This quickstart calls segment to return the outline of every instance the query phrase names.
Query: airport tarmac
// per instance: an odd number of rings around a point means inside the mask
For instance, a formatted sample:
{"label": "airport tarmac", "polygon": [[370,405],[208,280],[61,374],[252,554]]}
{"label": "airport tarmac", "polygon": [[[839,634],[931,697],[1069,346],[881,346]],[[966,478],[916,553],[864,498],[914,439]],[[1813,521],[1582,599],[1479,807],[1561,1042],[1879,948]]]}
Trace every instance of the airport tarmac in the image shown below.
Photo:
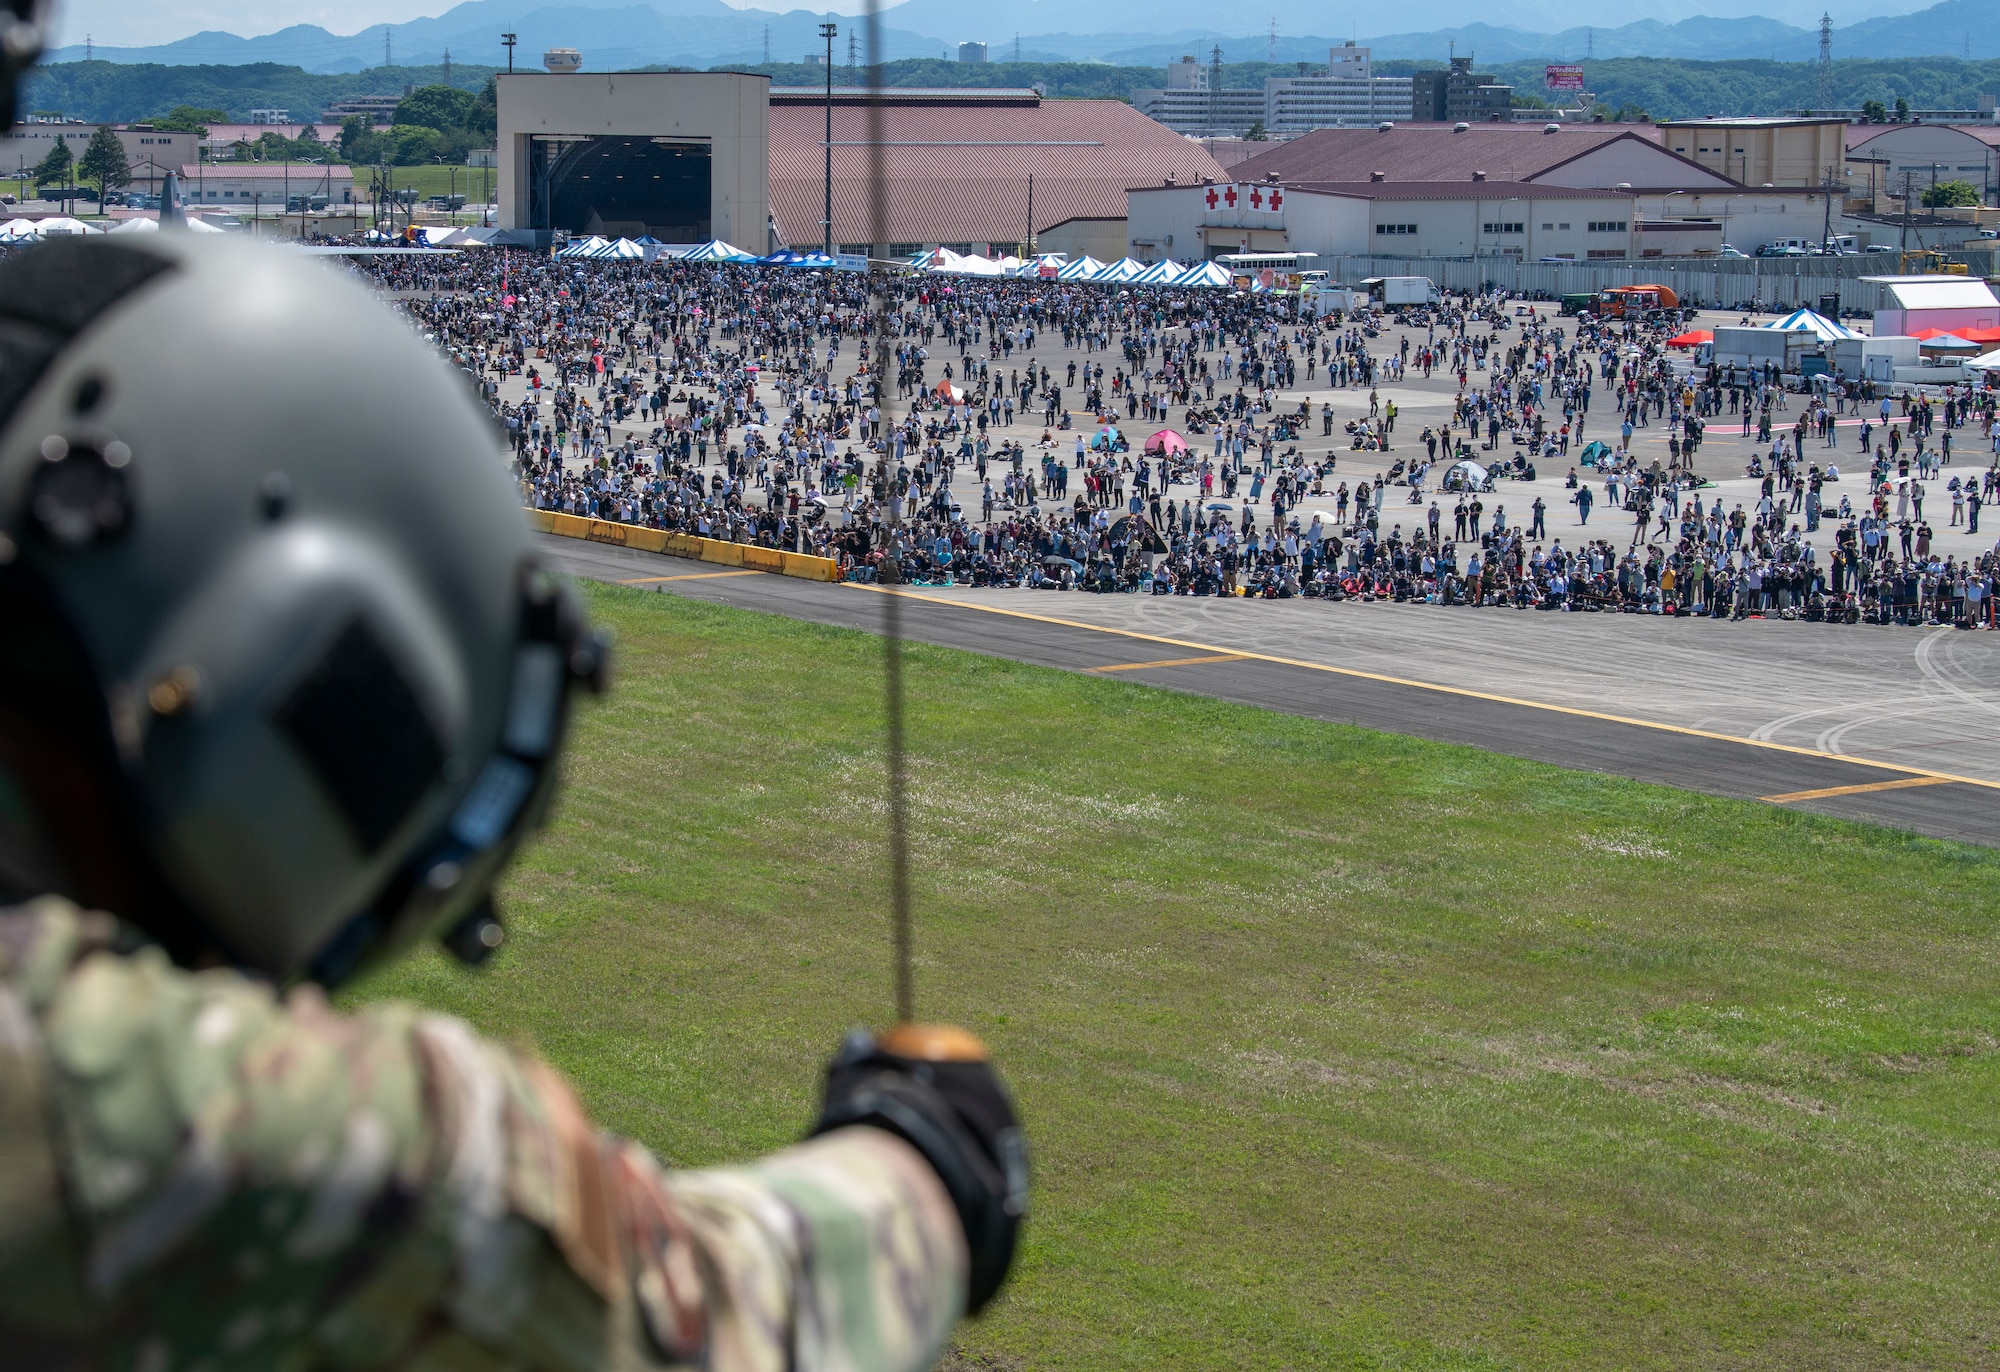
{"label": "airport tarmac", "polygon": [[905,637],[1062,669],[1092,672],[1328,720],[1474,746],[1544,762],[1870,821],[1931,836],[2000,845],[2000,634],[1949,629],[1825,625],[1762,619],[1736,622],[1307,600],[1255,601],[939,587],[875,587],[816,583],[545,535],[548,554],[570,574],[880,633],[888,595],[897,595]]}

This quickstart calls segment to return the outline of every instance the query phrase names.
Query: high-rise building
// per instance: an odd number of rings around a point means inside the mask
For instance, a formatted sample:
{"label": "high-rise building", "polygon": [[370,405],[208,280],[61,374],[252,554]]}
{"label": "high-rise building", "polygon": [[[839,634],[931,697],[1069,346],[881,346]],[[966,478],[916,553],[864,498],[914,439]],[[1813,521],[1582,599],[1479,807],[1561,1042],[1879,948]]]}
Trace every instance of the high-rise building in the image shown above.
{"label": "high-rise building", "polygon": [[1418,71],[1413,77],[1413,118],[1420,121],[1481,123],[1511,119],[1512,87],[1499,82],[1491,75],[1473,71],[1473,57],[1452,57],[1447,69]]}
{"label": "high-rise building", "polygon": [[1370,49],[1349,42],[1331,50],[1327,70],[1309,76],[1268,78],[1261,88],[1215,88],[1212,72],[1190,55],[1168,64],[1164,88],[1134,91],[1134,105],[1149,116],[1181,133],[1199,136],[1240,136],[1258,123],[1271,133],[1299,133],[1315,128],[1364,126],[1384,121],[1402,122],[1413,118],[1411,78],[1373,76]]}
{"label": "high-rise building", "polygon": [[987,59],[987,44],[983,42],[964,42],[959,45],[958,52],[958,60],[962,63],[985,63]]}

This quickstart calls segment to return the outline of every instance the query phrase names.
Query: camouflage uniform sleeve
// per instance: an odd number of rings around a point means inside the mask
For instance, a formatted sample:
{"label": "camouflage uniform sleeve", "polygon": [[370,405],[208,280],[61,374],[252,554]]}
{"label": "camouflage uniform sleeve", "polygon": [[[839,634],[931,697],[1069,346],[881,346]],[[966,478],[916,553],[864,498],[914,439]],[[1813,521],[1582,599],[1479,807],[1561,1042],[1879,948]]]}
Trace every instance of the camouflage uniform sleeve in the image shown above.
{"label": "camouflage uniform sleeve", "polygon": [[230,972],[184,973],[151,948],[120,952],[113,922],[49,900],[0,918],[0,1344],[32,1364],[201,1372],[246,1368],[621,1369],[700,1364],[720,1371],[914,1369],[931,1363],[962,1310],[968,1258],[952,1205],[927,1163],[898,1138],[866,1128],[841,1131],[737,1169],[669,1173],[642,1146],[596,1133],[559,1076],[534,1058],[481,1040],[460,1022],[393,1005],[340,1016],[309,988],[283,997]]}

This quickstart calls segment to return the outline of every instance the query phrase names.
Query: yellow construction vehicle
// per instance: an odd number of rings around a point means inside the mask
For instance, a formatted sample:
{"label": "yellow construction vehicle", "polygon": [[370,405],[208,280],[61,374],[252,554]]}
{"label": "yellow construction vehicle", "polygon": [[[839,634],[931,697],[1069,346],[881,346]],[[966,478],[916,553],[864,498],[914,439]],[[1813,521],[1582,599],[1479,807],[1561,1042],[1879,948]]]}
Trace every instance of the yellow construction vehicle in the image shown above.
{"label": "yellow construction vehicle", "polygon": [[1913,262],[1921,273],[1933,274],[1968,275],[1969,269],[1965,263],[1950,263],[1946,261],[1942,252],[1935,249],[1922,249],[1902,252],[1899,259],[1899,274],[1911,275]]}

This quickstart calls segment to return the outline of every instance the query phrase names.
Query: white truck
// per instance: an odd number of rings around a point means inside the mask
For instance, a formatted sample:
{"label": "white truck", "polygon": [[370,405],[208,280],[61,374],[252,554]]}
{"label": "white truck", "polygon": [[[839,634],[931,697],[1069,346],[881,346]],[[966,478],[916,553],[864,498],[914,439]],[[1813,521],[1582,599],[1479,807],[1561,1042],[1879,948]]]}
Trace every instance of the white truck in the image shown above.
{"label": "white truck", "polygon": [[1365,279],[1360,283],[1372,299],[1387,307],[1436,304],[1442,301],[1441,292],[1430,278],[1422,276],[1392,276]]}

